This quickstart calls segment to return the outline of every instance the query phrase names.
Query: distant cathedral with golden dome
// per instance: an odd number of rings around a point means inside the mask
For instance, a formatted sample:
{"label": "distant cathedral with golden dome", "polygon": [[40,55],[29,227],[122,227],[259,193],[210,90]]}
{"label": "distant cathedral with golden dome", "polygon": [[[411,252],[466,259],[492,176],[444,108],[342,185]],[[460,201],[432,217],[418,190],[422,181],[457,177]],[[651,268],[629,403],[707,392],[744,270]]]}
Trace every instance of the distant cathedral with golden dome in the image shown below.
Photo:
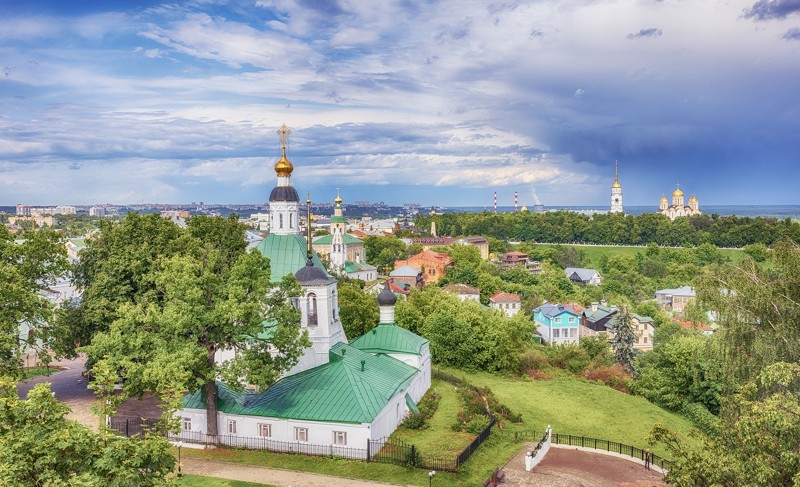
{"label": "distant cathedral with golden dome", "polygon": [[698,199],[694,195],[689,198],[688,205],[684,205],[684,193],[678,186],[672,194],[672,204],[670,205],[668,200],[665,195],[662,195],[659,205],[659,213],[664,214],[672,220],[678,217],[701,215]]}

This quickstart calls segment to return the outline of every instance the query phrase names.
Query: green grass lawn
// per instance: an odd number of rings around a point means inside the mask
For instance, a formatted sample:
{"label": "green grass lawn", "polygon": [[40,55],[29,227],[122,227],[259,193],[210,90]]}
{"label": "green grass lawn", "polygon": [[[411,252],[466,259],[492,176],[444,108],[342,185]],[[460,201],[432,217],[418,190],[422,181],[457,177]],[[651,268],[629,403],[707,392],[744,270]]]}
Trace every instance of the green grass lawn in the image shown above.
{"label": "green grass lawn", "polygon": [[271,486],[271,484],[267,484],[255,483],[231,480],[222,479],[211,477],[207,477],[192,475],[184,475],[178,484],[182,487],[257,487]]}
{"label": "green grass lawn", "polygon": [[398,428],[392,435],[392,439],[397,439],[416,446],[422,454],[440,457],[450,457],[458,455],[476,436],[471,434],[451,431],[451,427],[456,421],[457,414],[462,408],[460,400],[453,385],[433,378],[431,388],[441,395],[441,399],[436,412],[430,420],[426,429],[414,430],[403,427]]}
{"label": "green grass lawn", "polygon": [[[643,448],[648,448],[647,438],[654,424],[662,423],[693,445],[698,445],[699,441],[689,435],[695,429],[689,421],[678,415],[665,410],[649,402],[644,398],[623,393],[606,386],[575,378],[559,378],[543,381],[504,377],[482,372],[467,373],[452,369],[442,368],[447,372],[464,377],[473,384],[491,388],[498,400],[510,408],[513,412],[522,414],[523,423],[519,425],[506,424],[508,434],[516,432],[527,434],[534,431],[538,434],[542,434],[547,425],[551,425],[554,432],[605,439]],[[666,456],[666,451],[661,448],[652,448],[655,453]]]}
{"label": "green grass lawn", "polygon": [[[600,262],[603,255],[612,256],[614,255],[626,257],[632,257],[641,252],[644,252],[645,247],[629,246],[606,246],[584,245],[568,245],[564,244],[563,247],[571,247],[578,249],[588,257],[591,261],[590,265],[596,266]],[[719,252],[724,256],[729,258],[734,264],[740,261],[747,255],[742,249],[719,249]],[[555,246],[548,244],[536,244],[549,247]]]}

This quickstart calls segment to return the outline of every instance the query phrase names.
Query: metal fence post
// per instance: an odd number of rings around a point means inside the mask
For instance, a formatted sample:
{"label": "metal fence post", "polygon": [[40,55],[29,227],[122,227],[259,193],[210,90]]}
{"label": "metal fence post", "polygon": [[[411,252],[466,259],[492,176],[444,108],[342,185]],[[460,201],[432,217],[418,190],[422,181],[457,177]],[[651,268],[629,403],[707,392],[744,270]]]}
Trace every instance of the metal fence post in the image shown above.
{"label": "metal fence post", "polygon": [[370,439],[367,439],[366,457],[366,461],[369,462],[370,462]]}
{"label": "metal fence post", "polygon": [[416,466],[416,449],[415,445],[412,445],[411,448],[411,464],[412,466]]}
{"label": "metal fence post", "polygon": [[126,417],[125,430],[125,436],[127,437],[131,436],[129,434],[129,421]]}

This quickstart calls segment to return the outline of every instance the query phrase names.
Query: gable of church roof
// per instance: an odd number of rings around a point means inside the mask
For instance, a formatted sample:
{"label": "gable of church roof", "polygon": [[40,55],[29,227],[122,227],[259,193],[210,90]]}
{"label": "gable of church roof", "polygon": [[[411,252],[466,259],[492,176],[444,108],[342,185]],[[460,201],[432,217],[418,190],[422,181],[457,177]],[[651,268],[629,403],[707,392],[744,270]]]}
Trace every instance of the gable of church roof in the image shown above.
{"label": "gable of church roof", "polygon": [[429,343],[428,340],[392,323],[382,323],[360,337],[350,342],[350,346],[357,348],[365,352],[376,353],[400,353],[417,355],[421,355],[425,345]]}

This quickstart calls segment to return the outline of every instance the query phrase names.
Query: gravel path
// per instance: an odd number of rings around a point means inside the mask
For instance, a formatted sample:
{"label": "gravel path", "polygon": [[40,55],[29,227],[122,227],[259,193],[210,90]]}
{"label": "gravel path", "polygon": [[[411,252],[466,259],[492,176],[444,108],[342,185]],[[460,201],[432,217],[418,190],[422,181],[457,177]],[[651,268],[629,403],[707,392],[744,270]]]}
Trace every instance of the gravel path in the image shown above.
{"label": "gravel path", "polygon": [[225,462],[204,459],[184,458],[182,462],[182,469],[183,473],[227,479],[269,484],[280,487],[332,487],[337,486],[362,487],[398,485],[374,481],[336,477],[317,474]]}

